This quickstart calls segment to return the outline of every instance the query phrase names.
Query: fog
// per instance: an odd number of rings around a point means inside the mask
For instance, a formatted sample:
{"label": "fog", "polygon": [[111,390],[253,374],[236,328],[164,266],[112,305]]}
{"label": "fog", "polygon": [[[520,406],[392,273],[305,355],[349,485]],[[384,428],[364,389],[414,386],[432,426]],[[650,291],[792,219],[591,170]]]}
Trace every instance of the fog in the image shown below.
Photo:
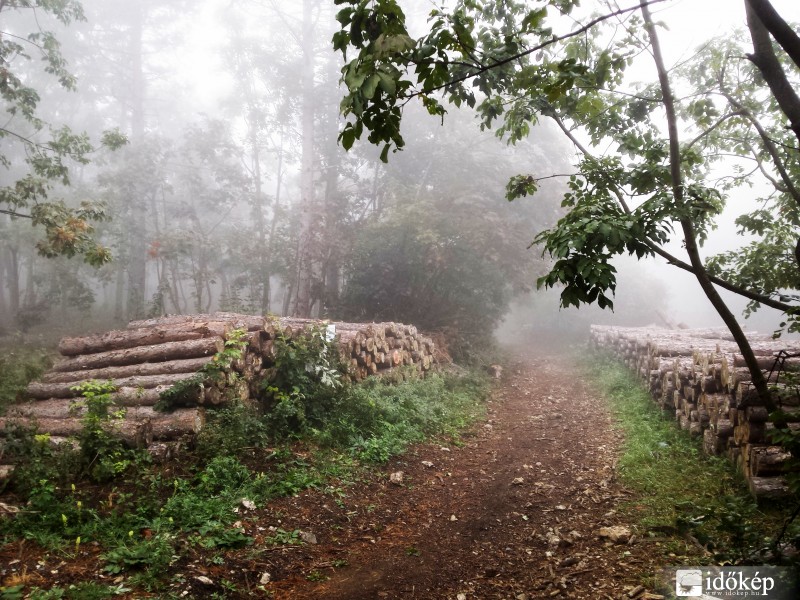
{"label": "fog", "polygon": [[[692,276],[656,260],[620,259],[615,311],[559,309],[558,290],[535,292],[535,280],[547,270],[549,260],[529,245],[534,236],[560,218],[564,180],[546,180],[537,195],[508,203],[504,197],[507,178],[520,173],[570,173],[575,156],[572,146],[547,122],[537,127],[527,141],[511,146],[480,129],[470,111],[451,109],[443,124],[412,104],[404,112],[405,149],[381,164],[378,149],[362,141],[347,153],[338,144],[341,57],[329,45],[336,26],[333,2],[84,0],[87,21],[65,26],[46,14],[3,10],[4,32],[22,38],[41,27],[55,32],[70,71],[77,77],[76,91],[63,91],[36,61],[13,60],[26,84],[39,91],[38,114],[55,127],[66,125],[96,141],[108,128],[120,128],[130,142],[117,152],[98,148],[88,164],[71,164],[71,185],[58,185],[49,194],[73,206],[86,199],[106,203],[109,220],[97,223],[96,238],[111,249],[113,261],[97,269],[74,257],[43,258],[35,247],[42,234],[25,219],[0,214],[0,327],[4,333],[26,332],[50,337],[114,326],[145,316],[225,310],[265,314],[304,314],[328,318],[408,321],[430,330],[472,329],[512,337],[533,327],[542,336],[566,331],[579,336],[591,322],[702,326],[720,324]],[[26,147],[5,137],[1,186],[9,186],[25,174]],[[707,247],[717,252],[736,245],[731,216],[726,215]],[[759,312],[748,327],[769,332],[778,325],[774,315]],[[40,135],[16,115],[6,114],[7,126],[33,138]],[[421,24],[431,3],[416,1],[414,11]],[[688,41],[676,46],[675,61],[685,54]],[[745,302],[731,301],[740,313]]]}

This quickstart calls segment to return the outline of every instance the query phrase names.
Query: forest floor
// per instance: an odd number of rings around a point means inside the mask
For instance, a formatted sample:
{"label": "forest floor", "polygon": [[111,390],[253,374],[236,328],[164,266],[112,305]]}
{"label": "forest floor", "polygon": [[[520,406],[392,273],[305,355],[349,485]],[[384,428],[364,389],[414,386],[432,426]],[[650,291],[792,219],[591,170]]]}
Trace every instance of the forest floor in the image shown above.
{"label": "forest floor", "polygon": [[[124,597],[327,599],[481,599],[594,598],[661,598],[652,591],[653,575],[668,562],[668,545],[637,531],[635,497],[615,478],[615,461],[622,441],[605,404],[575,373],[574,356],[519,357],[518,363],[506,366],[488,405],[487,416],[446,447],[439,443],[418,444],[378,469],[365,473],[354,485],[310,490],[242,511],[247,535],[254,537],[254,545],[215,556],[213,551],[194,546],[168,567],[169,589],[151,595],[138,590]],[[39,577],[38,585],[88,581],[125,583],[123,577],[103,572],[99,549],[73,557],[53,557],[22,542],[4,547],[0,559]],[[629,533],[616,542],[599,535],[601,527],[626,527]]]}

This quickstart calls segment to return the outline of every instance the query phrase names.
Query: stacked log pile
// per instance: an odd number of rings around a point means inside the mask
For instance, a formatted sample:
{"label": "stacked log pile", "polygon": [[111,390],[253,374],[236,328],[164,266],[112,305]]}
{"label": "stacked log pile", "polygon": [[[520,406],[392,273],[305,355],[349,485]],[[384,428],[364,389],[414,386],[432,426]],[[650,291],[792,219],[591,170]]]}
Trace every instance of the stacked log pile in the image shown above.
{"label": "stacked log pile", "polygon": [[[201,430],[205,422],[205,409],[226,404],[235,399],[258,404],[265,383],[275,376],[275,346],[278,339],[290,340],[316,329],[337,336],[340,351],[354,380],[390,372],[404,365],[425,372],[433,367],[433,341],[417,332],[416,327],[395,323],[330,323],[311,319],[273,318],[218,312],[208,315],[171,316],[131,322],[126,329],[96,335],[62,338],[58,348],[62,356],[49,371],[26,388],[29,401],[11,407],[0,421],[0,435],[10,425],[34,426],[58,440],[78,434],[83,426],[81,417],[85,410],[76,386],[88,380],[110,381],[115,390],[110,396],[116,409],[120,406],[125,416],[109,421],[108,431],[136,447],[147,447],[154,443],[190,438]],[[216,362],[234,330],[246,330],[241,356],[223,365]],[[153,407],[170,391],[171,410],[165,413]],[[220,368],[207,369],[212,362]]]}
{"label": "stacked log pile", "polygon": [[[709,454],[727,456],[740,468],[747,480],[751,491],[757,498],[778,498],[788,493],[784,474],[791,455],[771,440],[771,433],[774,429],[766,407],[760,405],[751,385],[751,377],[737,346],[726,329],[670,330],[658,328],[625,328],[594,325],[591,329],[591,346],[612,354],[636,374],[646,385],[655,401],[674,418],[681,428],[702,439],[704,451]],[[789,417],[789,428],[800,429],[800,394],[783,384],[784,374],[780,375],[775,367],[778,354],[782,349],[790,354],[800,353],[800,341],[774,341],[769,335],[747,334],[760,366],[778,393],[778,405]],[[786,358],[786,366],[792,370],[800,370],[800,358]]]}

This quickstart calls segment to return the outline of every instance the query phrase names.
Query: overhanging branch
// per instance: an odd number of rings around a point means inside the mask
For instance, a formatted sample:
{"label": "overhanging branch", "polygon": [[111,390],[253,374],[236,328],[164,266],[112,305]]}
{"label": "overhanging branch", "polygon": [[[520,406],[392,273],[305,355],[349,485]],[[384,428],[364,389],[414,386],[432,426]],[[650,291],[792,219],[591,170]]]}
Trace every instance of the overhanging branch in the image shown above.
{"label": "overhanging branch", "polygon": [[[612,18],[639,10],[641,5],[637,5],[615,11],[596,18],[570,33],[559,36],[555,36],[551,39],[528,49],[524,51],[494,62],[489,65],[483,65],[472,72],[458,77],[446,83],[427,90],[413,92],[404,98],[412,98],[441,90],[475,77],[494,69],[516,61],[524,57],[564,40],[581,35],[596,25]],[[652,5],[666,0],[645,0],[644,5]]]}

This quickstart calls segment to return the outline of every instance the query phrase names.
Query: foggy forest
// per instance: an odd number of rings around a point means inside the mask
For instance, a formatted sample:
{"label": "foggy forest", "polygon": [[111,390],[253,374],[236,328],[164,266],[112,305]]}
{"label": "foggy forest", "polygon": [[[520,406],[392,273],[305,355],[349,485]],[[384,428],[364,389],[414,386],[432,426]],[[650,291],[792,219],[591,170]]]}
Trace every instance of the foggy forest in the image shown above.
{"label": "foggy forest", "polygon": [[[190,597],[195,598],[671,598],[681,577],[663,569],[701,564],[713,569],[762,567],[783,598],[793,598],[800,545],[800,332],[798,144],[800,131],[800,12],[791,0],[362,0],[0,0],[0,438],[0,598]],[[693,587],[714,592],[709,574]]]}
{"label": "foggy forest", "polygon": [[[340,63],[330,47],[336,7],[317,2],[302,11],[292,3],[190,4],[86,2],[86,19],[61,28],[61,53],[77,81],[75,90],[65,90],[50,73],[31,71],[27,82],[41,97],[35,113],[52,128],[68,125],[74,134],[84,132],[95,146],[87,164],[69,165],[68,179],[49,181],[48,196],[74,206],[86,201],[103,207],[103,218],[92,222],[92,242],[105,246],[111,259],[99,267],[77,258],[49,257],[40,244],[41,230],[12,215],[3,216],[3,250],[0,313],[6,331],[56,328],[62,333],[160,315],[222,311],[406,321],[431,330],[459,323],[496,325],[514,294],[529,288],[537,273],[536,254],[527,250],[533,232],[553,222],[559,200],[555,190],[532,206],[512,206],[501,199],[506,181],[533,160],[550,172],[566,168],[569,149],[546,129],[538,140],[513,149],[476,130],[468,114],[456,115],[441,128],[437,121],[409,110],[408,134],[425,153],[402,153],[385,166],[367,146],[345,153],[338,143]],[[207,65],[188,54],[191,33],[202,13],[212,10],[213,24],[203,23],[206,44],[214,43],[217,53]],[[24,177],[26,144],[6,136],[7,181]],[[24,11],[8,11],[3,20],[22,36],[39,25]],[[128,143],[114,151],[98,144],[107,130],[123,132]],[[18,133],[37,139],[28,125]],[[184,68],[190,60],[194,78],[189,80]]]}

